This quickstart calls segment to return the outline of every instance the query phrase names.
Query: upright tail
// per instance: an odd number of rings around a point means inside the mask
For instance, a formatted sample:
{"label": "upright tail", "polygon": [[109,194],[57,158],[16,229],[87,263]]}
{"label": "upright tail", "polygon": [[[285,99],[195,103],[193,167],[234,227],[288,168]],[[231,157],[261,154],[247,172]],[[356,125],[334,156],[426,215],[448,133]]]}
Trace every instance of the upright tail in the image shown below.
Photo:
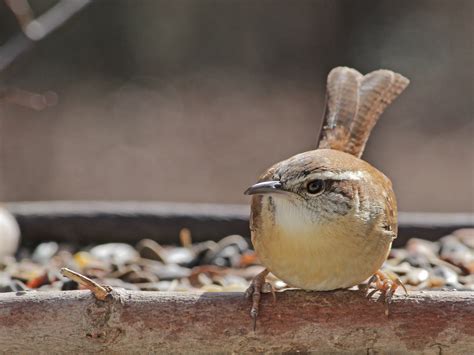
{"label": "upright tail", "polygon": [[362,154],[371,131],[378,119],[385,109],[409,84],[409,80],[400,74],[387,70],[380,70],[374,71],[364,76],[354,69],[343,67],[336,67],[328,74],[326,105],[318,144],[318,148],[325,148],[345,151],[359,158]]}

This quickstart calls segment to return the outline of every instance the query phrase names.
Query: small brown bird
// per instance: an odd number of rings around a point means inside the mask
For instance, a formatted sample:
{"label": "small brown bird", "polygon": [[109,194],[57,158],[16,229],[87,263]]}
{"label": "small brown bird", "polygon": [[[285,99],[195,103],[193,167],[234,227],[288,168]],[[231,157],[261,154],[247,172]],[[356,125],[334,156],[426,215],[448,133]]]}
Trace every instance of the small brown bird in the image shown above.
{"label": "small brown bird", "polygon": [[338,66],[329,73],[327,81],[327,95],[325,112],[317,149],[299,154],[274,165],[261,175],[257,183],[246,190],[245,194],[252,195],[250,225],[252,241],[258,256],[266,269],[253,280],[246,294],[253,299],[251,314],[255,325],[261,293],[267,274],[271,272],[289,285],[307,290],[325,291],[351,287],[359,284],[371,277],[369,284],[375,281],[376,286],[385,296],[387,304],[400,283],[387,277],[379,271],[389,252],[392,242],[397,237],[397,205],[391,182],[385,175],[360,158],[371,131],[383,111],[409,84],[409,80],[401,75],[388,70],[377,70],[364,76],[354,69]]}

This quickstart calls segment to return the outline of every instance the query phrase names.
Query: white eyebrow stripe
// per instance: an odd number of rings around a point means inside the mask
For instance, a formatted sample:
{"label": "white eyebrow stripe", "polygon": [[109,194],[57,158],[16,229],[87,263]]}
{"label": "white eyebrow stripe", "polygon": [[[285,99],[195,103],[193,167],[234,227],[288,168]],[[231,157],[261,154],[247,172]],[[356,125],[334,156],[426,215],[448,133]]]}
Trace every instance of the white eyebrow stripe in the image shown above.
{"label": "white eyebrow stripe", "polygon": [[338,172],[327,171],[323,171],[325,172],[322,172],[311,174],[311,178],[312,177],[319,179],[344,180],[362,180],[364,177],[364,173],[361,171],[349,171],[337,173]]}

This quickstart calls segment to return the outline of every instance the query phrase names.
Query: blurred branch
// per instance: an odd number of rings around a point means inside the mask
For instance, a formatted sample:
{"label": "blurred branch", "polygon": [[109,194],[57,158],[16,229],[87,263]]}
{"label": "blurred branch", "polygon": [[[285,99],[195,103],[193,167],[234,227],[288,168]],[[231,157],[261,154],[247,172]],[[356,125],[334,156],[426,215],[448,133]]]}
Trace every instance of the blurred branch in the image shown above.
{"label": "blurred branch", "polygon": [[28,24],[33,20],[34,16],[33,11],[29,4],[27,0],[5,0],[6,4],[15,15],[19,24],[22,29],[25,29]]}
{"label": "blurred branch", "polygon": [[46,12],[26,25],[24,32],[27,37],[34,41],[40,40],[59,27],[71,17],[91,2],[91,0],[62,0],[51,8]]}
{"label": "blurred branch", "polygon": [[[91,0],[63,0],[59,2],[39,17],[35,18],[33,11],[27,0],[4,0],[6,4],[14,14],[23,32],[17,34],[0,47],[0,72],[7,67],[19,56],[31,48],[34,42],[41,40],[64,23],[71,17],[91,2]],[[4,88],[0,87],[0,103],[4,102],[10,103],[40,111],[47,107],[55,105],[58,100],[57,94],[53,92],[47,92],[43,94],[34,93],[16,88]]]}
{"label": "blurred branch", "polygon": [[35,93],[19,89],[11,88],[0,88],[0,103],[4,102],[14,104],[32,109],[38,111],[40,111],[48,107],[56,105],[58,100],[58,97],[56,93],[49,91],[42,94]]}
{"label": "blurred branch", "polygon": [[19,33],[9,40],[2,46],[0,46],[0,72],[10,65],[18,56],[30,49],[33,45],[33,41],[29,40],[23,33]]}
{"label": "blurred branch", "polygon": [[15,15],[19,24],[22,29],[23,33],[16,35],[0,47],[0,72],[4,69],[16,59],[20,55],[32,47],[33,43],[42,39],[60,26],[75,14],[91,2],[93,0],[62,0],[38,17],[34,18],[33,12],[27,0],[4,0],[6,4]]}

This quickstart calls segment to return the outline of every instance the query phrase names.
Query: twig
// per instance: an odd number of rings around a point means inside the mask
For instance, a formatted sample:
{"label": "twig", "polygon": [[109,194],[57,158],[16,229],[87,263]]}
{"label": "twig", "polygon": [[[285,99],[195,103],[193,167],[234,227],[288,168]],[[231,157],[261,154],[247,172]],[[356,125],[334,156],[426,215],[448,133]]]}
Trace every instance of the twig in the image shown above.
{"label": "twig", "polygon": [[5,0],[7,5],[15,15],[23,31],[15,35],[4,44],[0,46],[0,72],[14,61],[19,56],[31,48],[34,42],[41,40],[59,27],[75,14],[91,3],[91,0],[61,0],[44,13],[38,17],[34,19],[33,12],[27,1],[23,0],[19,1],[15,0]]}
{"label": "twig", "polygon": [[46,92],[42,94],[30,92],[25,90],[13,88],[4,88],[0,87],[0,103],[4,102],[21,106],[29,108],[37,111],[41,111],[48,107],[56,105],[58,101],[58,95],[51,91]]}
{"label": "twig", "polygon": [[191,231],[187,228],[182,228],[179,233],[179,237],[181,245],[186,248],[190,248],[192,246],[192,242]]}
{"label": "twig", "polygon": [[73,1],[67,0],[61,0],[46,12],[28,23],[24,29],[24,32],[27,37],[34,41],[41,40],[65,22],[71,17],[91,2],[91,0],[77,0]]}
{"label": "twig", "polygon": [[15,15],[20,26],[24,30],[29,23],[33,20],[34,16],[33,11],[27,0],[4,0],[6,4]]}
{"label": "twig", "polygon": [[71,270],[67,268],[63,268],[60,270],[62,275],[74,281],[88,289],[93,293],[96,298],[102,301],[106,300],[109,296],[112,289],[108,286],[102,286],[85,276],[81,274]]}

